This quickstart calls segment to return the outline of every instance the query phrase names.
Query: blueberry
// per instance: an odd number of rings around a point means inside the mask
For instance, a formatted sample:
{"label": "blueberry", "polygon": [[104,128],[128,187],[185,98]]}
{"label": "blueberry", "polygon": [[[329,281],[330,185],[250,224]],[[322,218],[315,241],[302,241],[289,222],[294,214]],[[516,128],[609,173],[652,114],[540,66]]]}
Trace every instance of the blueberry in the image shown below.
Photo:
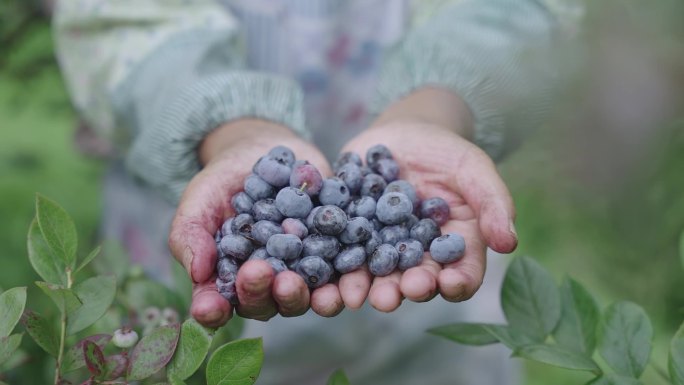
{"label": "blueberry", "polygon": [[281,224],[284,233],[289,234],[297,235],[300,239],[304,239],[308,234],[308,230],[306,225],[301,220],[293,218],[285,218]]}
{"label": "blueberry", "polygon": [[332,260],[339,253],[340,245],[338,239],[333,236],[315,234],[311,234],[302,240],[303,247],[302,256],[318,256],[326,260]]}
{"label": "blueberry", "polygon": [[339,207],[344,207],[350,202],[350,191],[344,182],[338,178],[328,178],[323,181],[323,185],[318,197],[321,204],[324,205],[335,205]]}
{"label": "blueberry", "polygon": [[403,224],[407,229],[411,229],[414,225],[418,223],[419,219],[418,217],[412,214],[409,218],[409,219],[404,222]]}
{"label": "blueberry", "polygon": [[374,172],[370,169],[370,167],[364,165],[360,168],[362,176],[366,177],[365,176],[370,174]]}
{"label": "blueberry", "polygon": [[245,180],[243,187],[245,193],[251,197],[253,201],[257,201],[268,198],[272,198],[276,192],[275,188],[255,174],[250,174]]}
{"label": "blueberry", "polygon": [[271,149],[268,153],[268,155],[273,157],[280,162],[281,161],[288,165],[288,166],[292,166],[295,161],[295,156],[292,150],[285,146],[280,145]]}
{"label": "blueberry", "polygon": [[307,217],[305,221],[308,231],[311,235],[317,231],[315,227],[314,220],[315,216],[322,206],[315,206],[311,211]]}
{"label": "blueberry", "polygon": [[231,217],[224,221],[224,222],[221,227],[221,232],[222,236],[232,234],[232,222],[234,218]]}
{"label": "blueberry", "polygon": [[411,201],[405,194],[397,192],[390,192],[381,196],[376,205],[376,217],[382,222],[389,225],[395,225],[407,221],[412,214],[413,208]]}
{"label": "blueberry", "polygon": [[230,258],[219,258],[217,265],[217,273],[218,277],[225,281],[231,279],[235,279],[235,275],[237,274],[238,266],[234,260]]}
{"label": "blueberry", "polygon": [[336,176],[344,182],[349,189],[350,193],[355,194],[359,192],[362,184],[363,177],[359,166],[353,163],[348,163],[341,166],[336,172]]}
{"label": "blueberry", "polygon": [[339,155],[337,159],[333,164],[333,169],[335,172],[344,165],[349,163],[354,164],[360,167],[362,166],[362,161],[361,157],[357,154],[353,152],[344,152]]}
{"label": "blueberry", "polygon": [[236,292],[235,280],[225,281],[218,277],[216,280],[217,289],[220,295],[222,296],[232,304],[237,306],[238,302],[237,291]]}
{"label": "blueberry", "polygon": [[369,258],[368,263],[369,271],[376,276],[384,276],[388,275],[396,268],[399,259],[399,255],[395,247],[389,244],[381,244]]}
{"label": "blueberry", "polygon": [[384,159],[394,159],[389,149],[385,146],[381,144],[377,144],[368,149],[366,155],[366,163],[372,170],[379,160]]}
{"label": "blueberry", "polygon": [[310,196],[315,196],[319,193],[323,185],[323,179],[318,169],[314,166],[308,163],[302,163],[294,165],[289,182],[290,186],[299,189],[301,189]]}
{"label": "blueberry", "polygon": [[395,247],[399,254],[398,268],[403,271],[408,269],[419,265],[422,259],[423,254],[424,250],[420,242],[416,240],[409,239],[401,241],[395,244]]}
{"label": "blueberry", "polygon": [[366,241],[364,248],[367,255],[371,255],[374,253],[378,246],[379,246],[383,243],[381,238],[378,232],[377,231],[373,231],[370,238]]}
{"label": "blueberry", "polygon": [[301,259],[297,258],[297,259],[286,260],[284,261],[289,270],[294,271],[296,271],[296,269]]}
{"label": "blueberry", "polygon": [[444,199],[438,197],[434,197],[423,201],[420,207],[420,214],[421,218],[429,218],[433,220],[440,226],[444,225],[448,220],[450,216],[450,209],[447,203]]}
{"label": "blueberry", "polygon": [[252,210],[255,220],[268,220],[274,222],[281,222],[283,219],[283,215],[278,209],[276,205],[275,200],[271,198],[266,198],[268,199],[261,200],[254,203]]}
{"label": "blueberry", "polygon": [[463,257],[465,250],[465,240],[461,235],[454,233],[448,233],[433,240],[430,246],[430,253],[433,260],[440,263],[448,263],[453,262]]}
{"label": "blueberry", "polygon": [[251,215],[247,214],[239,214],[238,216],[234,217],[231,223],[231,233],[234,234],[241,235],[245,237],[251,237],[251,233],[253,222],[254,224],[254,219]]}
{"label": "blueberry", "polygon": [[371,169],[376,173],[383,177],[386,182],[391,182],[397,180],[399,173],[399,166],[394,159],[380,159]]}
{"label": "blueberry", "polygon": [[272,267],[276,275],[281,272],[288,270],[288,268],[284,262],[280,259],[272,257],[270,257],[265,260],[272,266]]}
{"label": "blueberry", "polygon": [[420,200],[414,187],[410,183],[405,180],[396,180],[386,185],[388,186],[383,190],[385,194],[392,192],[399,192],[405,194],[411,201],[413,205],[414,209],[419,208]]}
{"label": "blueberry", "polygon": [[266,245],[266,249],[269,255],[278,258],[287,260],[290,259],[298,258],[302,250],[302,241],[297,236],[290,234],[278,234],[271,236]]}
{"label": "blueberry", "polygon": [[261,247],[253,251],[251,255],[249,256],[248,260],[266,260],[266,259],[271,257],[267,252],[265,247]]}
{"label": "blueberry", "polygon": [[219,244],[221,239],[223,236],[223,235],[220,228],[215,232],[214,239],[217,245]]}
{"label": "blueberry", "polygon": [[344,274],[358,269],[365,263],[366,259],[366,253],[363,246],[354,245],[345,249],[336,256],[333,262],[335,269],[339,272]]}
{"label": "blueberry", "polygon": [[252,238],[261,244],[266,245],[270,237],[276,234],[284,234],[282,227],[277,223],[265,220],[260,220],[262,221],[258,221],[252,225]]}
{"label": "blueberry", "polygon": [[267,156],[259,160],[259,161],[256,165],[256,171],[255,173],[265,181],[275,187],[282,187],[288,184],[290,179],[291,169],[284,159],[271,156]]}
{"label": "blueberry", "polygon": [[236,213],[240,214],[247,213],[247,214],[251,213],[254,202],[251,197],[244,192],[240,192],[232,196],[231,203]]}
{"label": "blueberry", "polygon": [[381,238],[383,243],[394,245],[398,242],[409,238],[409,230],[405,226],[401,225],[394,225],[392,226],[387,226],[383,228],[379,231],[380,238]]}
{"label": "blueberry", "polygon": [[331,266],[319,256],[307,256],[300,260],[296,267],[296,271],[305,281],[309,288],[317,288],[326,284],[331,278],[333,271]]}
{"label": "blueberry", "polygon": [[251,243],[248,239],[243,236],[239,235],[234,235],[230,234],[223,237],[220,244],[220,247],[225,254],[241,260],[245,260],[253,251],[253,247]]}
{"label": "blueberry", "polygon": [[423,245],[423,248],[427,250],[430,244],[433,240],[441,235],[441,231],[439,226],[431,219],[422,219],[410,229],[410,238],[417,240]]}
{"label": "blueberry", "polygon": [[381,229],[385,227],[385,225],[376,218],[372,218],[371,222],[373,226],[374,230],[378,231],[383,230]]}
{"label": "blueberry", "polygon": [[363,196],[369,196],[377,201],[381,197],[386,186],[386,182],[383,177],[377,174],[372,173],[363,177],[360,193]]}
{"label": "blueberry", "polygon": [[293,187],[285,187],[278,192],[275,201],[275,205],[278,210],[284,217],[299,218],[305,218],[313,208],[313,204],[309,196],[302,191]]}
{"label": "blueberry", "polygon": [[376,209],[376,200],[369,196],[363,196],[355,199],[350,202],[346,209],[348,216],[353,217],[364,217],[368,219],[372,219],[374,217]]}
{"label": "blueberry", "polygon": [[361,217],[355,217],[348,220],[345,229],[338,235],[340,242],[347,244],[353,244],[365,242],[370,238],[373,230],[373,226],[367,218]]}
{"label": "blueberry", "polygon": [[315,229],[321,234],[330,235],[336,235],[340,233],[345,229],[347,222],[347,217],[343,210],[337,206],[331,205],[321,206],[314,216],[313,221]]}

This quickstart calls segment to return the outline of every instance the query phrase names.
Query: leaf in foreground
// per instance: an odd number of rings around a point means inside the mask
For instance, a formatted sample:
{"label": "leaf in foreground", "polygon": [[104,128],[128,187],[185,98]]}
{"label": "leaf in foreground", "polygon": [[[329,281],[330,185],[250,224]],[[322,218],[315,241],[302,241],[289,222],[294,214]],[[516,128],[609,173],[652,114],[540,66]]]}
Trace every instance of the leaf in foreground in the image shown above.
{"label": "leaf in foreground", "polygon": [[15,334],[10,336],[0,337],[0,364],[4,363],[5,361],[9,359],[19,346],[21,342],[23,334]]}
{"label": "leaf in foreground", "polygon": [[551,345],[530,345],[518,349],[514,351],[513,355],[535,361],[563,368],[574,370],[588,371],[597,374],[601,374],[601,370],[591,358],[580,353],[557,346]]}
{"label": "leaf in foreground", "polygon": [[332,374],[328,380],[326,385],[348,385],[350,384],[349,380],[346,375],[342,369],[339,369],[332,373]]}
{"label": "leaf in foreground", "polygon": [[168,377],[180,380],[184,380],[192,375],[199,367],[204,360],[209,350],[211,344],[212,336],[208,330],[192,318],[190,318],[183,323],[180,334],[180,338],[174,355],[167,368]]}
{"label": "leaf in foreground", "polygon": [[116,282],[114,276],[97,276],[88,279],[75,286],[72,290],[83,304],[68,315],[67,333],[70,335],[86,328],[98,320],[107,310],[113,301],[116,291]]}
{"label": "leaf in foreground", "polygon": [[65,210],[55,202],[37,193],[36,200],[36,218],[42,234],[49,247],[54,251],[57,257],[61,259],[64,265],[73,270],[76,261],[77,235],[75,224],[71,218]]}
{"label": "leaf in foreground", "polygon": [[143,337],[133,349],[130,355],[130,364],[127,377],[128,380],[139,380],[144,379],[154,374],[167,364],[171,358],[176,348],[180,332],[180,324],[162,326],[155,329],[147,335]]}
{"label": "leaf in foreground", "polygon": [[44,280],[49,283],[67,285],[66,270],[66,265],[49,246],[43,237],[36,219],[34,219],[29,228],[27,239],[28,258],[31,265],[36,272]]}
{"label": "leaf in foreground", "polygon": [[598,304],[589,292],[578,282],[569,277],[565,277],[560,287],[562,308],[562,315],[558,324],[553,332],[554,338],[558,344],[567,348],[590,355],[593,353],[596,345],[596,329],[600,320],[600,310]]}
{"label": "leaf in foreground", "polygon": [[472,323],[458,323],[432,328],[427,331],[427,332],[434,335],[443,337],[456,342],[467,345],[473,345],[478,346],[491,344],[499,342],[498,338],[490,333],[486,327],[491,325]]}
{"label": "leaf in foreground", "polygon": [[208,362],[206,370],[207,385],[250,385],[255,383],[260,372],[263,361],[263,350],[261,337],[254,339],[244,339],[235,341],[222,346],[213,353]]}
{"label": "leaf in foreground", "polygon": [[513,260],[506,272],[501,292],[502,307],[510,328],[527,335],[538,342],[543,342],[556,325],[559,319],[561,312],[560,298],[558,289],[551,274],[535,261],[528,257],[520,257]]}
{"label": "leaf in foreground", "polygon": [[59,346],[59,336],[54,324],[50,320],[35,312],[30,310],[27,310],[22,317],[22,323],[28,333],[37,344],[44,350],[53,357],[57,357]]}
{"label": "leaf in foreground", "polygon": [[638,378],[643,372],[649,360],[653,336],[653,330],[650,320],[644,310],[636,304],[624,301],[620,301],[613,304],[606,309],[601,324],[601,330],[599,343],[601,355],[604,359],[617,374]]}
{"label": "leaf in foreground", "polygon": [[26,287],[17,287],[8,290],[0,294],[0,337],[5,337],[9,335],[19,321],[25,308],[26,300]]}

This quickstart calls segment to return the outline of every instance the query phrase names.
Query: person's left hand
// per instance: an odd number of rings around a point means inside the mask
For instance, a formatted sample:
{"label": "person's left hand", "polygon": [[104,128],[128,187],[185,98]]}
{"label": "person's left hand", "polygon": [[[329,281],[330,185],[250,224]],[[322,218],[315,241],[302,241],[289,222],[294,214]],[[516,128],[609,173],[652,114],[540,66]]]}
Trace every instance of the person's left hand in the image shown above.
{"label": "person's left hand", "polygon": [[398,118],[381,121],[349,142],[341,151],[352,151],[364,156],[368,148],[376,144],[383,144],[389,148],[400,167],[400,178],[408,181],[415,187],[421,199],[441,196],[450,206],[450,219],[441,229],[443,234],[453,232],[461,234],[466,240],[466,254],[456,262],[442,265],[432,260],[426,252],[421,264],[404,272],[396,271],[385,277],[373,277],[366,271],[341,276],[339,285],[340,293],[347,307],[357,308],[357,301],[348,302],[348,298],[357,298],[365,292],[371,305],[381,311],[389,312],[398,308],[405,297],[413,301],[428,301],[438,293],[448,301],[463,301],[473,296],[482,283],[486,262],[485,254],[487,246],[500,253],[511,253],[517,245],[517,236],[513,225],[514,211],[512,199],[493,162],[486,153],[469,141],[458,135],[456,130],[420,120]]}

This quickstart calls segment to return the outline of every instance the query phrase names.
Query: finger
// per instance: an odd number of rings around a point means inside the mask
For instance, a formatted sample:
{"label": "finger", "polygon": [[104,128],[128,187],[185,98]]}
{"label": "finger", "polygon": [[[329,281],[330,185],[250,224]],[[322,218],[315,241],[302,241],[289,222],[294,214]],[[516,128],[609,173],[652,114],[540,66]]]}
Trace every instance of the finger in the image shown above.
{"label": "finger", "polygon": [[340,313],[344,308],[344,303],[337,286],[329,283],[314,290],[311,294],[311,307],[314,312],[323,317],[333,317]]}
{"label": "finger", "polygon": [[309,290],[301,276],[294,272],[290,271],[285,271],[276,275],[273,287],[273,296],[278,305],[278,310],[280,314],[286,317],[292,317],[304,314],[309,309],[310,295]]}
{"label": "finger", "polygon": [[277,312],[276,304],[272,297],[272,291],[274,276],[273,268],[267,262],[259,260],[252,260],[244,263],[240,268],[238,272],[236,284],[238,297],[240,303],[237,307],[237,313],[243,317],[265,321],[273,317]]}
{"label": "finger", "polygon": [[344,274],[340,277],[338,285],[341,297],[346,307],[353,309],[359,309],[365,301],[368,295],[371,285],[372,277],[366,265],[361,268],[349,273]]}
{"label": "finger", "polygon": [[192,316],[201,324],[208,327],[219,327],[225,324],[232,316],[233,306],[218,293],[214,280],[200,284],[195,284],[193,288],[192,302],[190,311]]}
{"label": "finger", "polygon": [[473,147],[463,156],[459,167],[455,168],[456,175],[454,179],[455,190],[460,192],[466,201],[475,211],[479,220],[479,226],[488,246],[501,253],[510,253],[517,247],[517,236],[514,225],[515,213],[513,202],[510,194],[505,184],[499,175],[492,160],[479,148]]}
{"label": "finger", "polygon": [[486,266],[486,260],[485,256],[486,250],[485,242],[481,234],[475,220],[460,222],[450,222],[444,227],[447,232],[455,232],[460,234],[465,238],[466,247],[464,256],[457,261],[444,265],[438,276],[438,284],[440,293],[446,300],[454,302],[463,301],[472,297],[479,288],[481,286]]}
{"label": "finger", "polygon": [[391,312],[395,310],[400,306],[403,299],[399,284],[401,277],[401,272],[395,271],[387,276],[374,278],[369,294],[369,303],[376,309],[383,312]]}
{"label": "finger", "polygon": [[442,269],[441,265],[433,260],[426,252],[420,265],[407,270],[402,274],[400,282],[400,288],[403,295],[410,300],[416,302],[423,302],[428,301],[434,297],[438,292],[438,278],[439,274]]}

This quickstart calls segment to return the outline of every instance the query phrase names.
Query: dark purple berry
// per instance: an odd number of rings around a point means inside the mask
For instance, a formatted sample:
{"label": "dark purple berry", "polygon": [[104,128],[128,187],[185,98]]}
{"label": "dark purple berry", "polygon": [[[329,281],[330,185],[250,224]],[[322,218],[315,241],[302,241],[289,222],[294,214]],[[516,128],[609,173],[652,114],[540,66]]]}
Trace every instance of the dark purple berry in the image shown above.
{"label": "dark purple berry", "polygon": [[380,238],[381,238],[383,243],[394,245],[398,242],[409,238],[409,230],[405,226],[401,225],[394,225],[392,226],[387,226],[383,228],[379,231]]}
{"label": "dark purple berry", "polygon": [[270,237],[277,234],[283,234],[283,230],[281,226],[277,223],[265,220],[260,220],[262,221],[258,221],[252,225],[252,238],[258,242],[262,245],[266,245]]}
{"label": "dark purple berry", "polygon": [[424,253],[424,250],[420,242],[416,240],[409,239],[401,241],[395,244],[395,247],[398,252],[399,256],[398,268],[403,271],[408,269],[412,267],[418,266],[422,260],[422,257]]}
{"label": "dark purple berry", "polygon": [[450,209],[447,203],[444,199],[438,197],[434,197],[423,201],[420,207],[420,214],[421,218],[429,218],[433,220],[440,226],[444,225],[449,219],[450,215]]}
{"label": "dark purple berry", "polygon": [[271,257],[267,252],[264,246],[253,251],[251,255],[249,256],[248,260],[266,260],[266,259]]}
{"label": "dark purple berry", "polygon": [[298,258],[302,250],[302,241],[297,236],[290,234],[277,234],[272,236],[271,236],[266,245],[266,249],[269,255],[278,258],[287,260],[290,259]]}
{"label": "dark purple berry", "polygon": [[218,277],[225,281],[233,279],[234,280],[237,273],[238,267],[237,263],[233,259],[229,258],[220,258],[217,263],[217,273]]}
{"label": "dark purple berry", "polygon": [[341,166],[336,172],[336,176],[344,182],[349,189],[351,194],[357,194],[360,190],[363,179],[363,177],[359,166],[353,163],[348,163]]}
{"label": "dark purple berry", "polygon": [[227,235],[223,237],[219,246],[226,255],[231,256],[237,259],[242,260],[246,260],[253,251],[253,247],[250,241],[246,238],[240,235]]}
{"label": "dark purple berry", "polygon": [[378,232],[377,231],[373,231],[370,238],[366,241],[364,248],[367,256],[368,255],[369,256],[373,254],[377,248],[379,246],[383,243],[381,238]]}
{"label": "dark purple berry", "polygon": [[304,280],[309,288],[317,288],[327,284],[333,274],[332,267],[324,260],[318,256],[308,256],[301,259],[297,265],[296,271]]}
{"label": "dark purple berry", "polygon": [[380,197],[376,206],[376,217],[382,222],[389,225],[395,225],[407,221],[413,213],[413,207],[411,201],[405,194],[397,192],[390,192]]}
{"label": "dark purple berry", "polygon": [[382,176],[373,173],[367,175],[363,177],[360,193],[363,196],[369,196],[377,201],[381,197],[386,186],[386,182]]}
{"label": "dark purple berry", "polygon": [[368,219],[372,219],[374,217],[376,209],[376,201],[372,197],[366,196],[362,196],[364,197],[357,198],[351,201],[347,207],[346,211],[349,217],[364,217]]}
{"label": "dark purple berry", "polygon": [[275,201],[275,205],[278,210],[283,216],[293,218],[305,218],[313,208],[313,204],[309,196],[305,193],[293,187],[285,187],[278,192]]}
{"label": "dark purple berry", "polygon": [[369,258],[368,263],[369,271],[376,276],[385,276],[390,274],[396,267],[398,263],[399,257],[398,253],[394,246],[387,244],[381,244]]}
{"label": "dark purple berry", "polygon": [[323,185],[323,180],[322,176],[317,168],[310,164],[306,163],[304,164],[296,164],[291,173],[289,182],[290,186],[297,189],[301,189],[310,196],[315,196],[319,193]]}
{"label": "dark purple berry", "polygon": [[372,170],[379,160],[384,159],[394,159],[389,149],[385,146],[381,144],[378,144],[371,147],[367,150],[366,157],[366,163]]}
{"label": "dark purple berry", "polygon": [[248,214],[240,214],[233,218],[231,225],[231,233],[239,235],[250,238],[251,234],[252,226],[254,222],[254,218]]}
{"label": "dark purple berry", "polygon": [[251,214],[252,208],[254,202],[250,196],[244,192],[239,192],[232,197],[231,202],[232,206],[237,214],[241,214],[245,213],[247,214]]}
{"label": "dark purple berry", "polygon": [[453,262],[463,257],[465,250],[465,240],[461,235],[454,233],[448,233],[433,240],[430,246],[430,253],[433,260],[440,263],[448,263]]}
{"label": "dark purple berry", "polygon": [[345,228],[338,236],[341,243],[350,244],[362,243],[370,239],[373,230],[373,226],[367,218],[361,217],[355,217],[348,220]]}
{"label": "dark purple berry", "polygon": [[220,277],[216,279],[217,290],[221,296],[222,296],[232,304],[237,306],[238,302],[237,291],[236,292],[235,280],[227,281],[222,280]]}
{"label": "dark purple berry", "polygon": [[303,239],[308,235],[308,231],[307,227],[301,220],[293,218],[285,218],[281,224],[282,229],[285,234],[292,234],[297,236],[301,239]]}
{"label": "dark purple berry", "polygon": [[424,249],[427,250],[430,244],[433,240],[441,235],[441,231],[439,226],[431,219],[422,219],[410,229],[410,238],[417,240],[421,243]]}
{"label": "dark purple berry", "polygon": [[346,248],[335,257],[333,263],[335,270],[341,273],[348,273],[358,269],[365,263],[366,259],[366,253],[363,246],[356,245]]}
{"label": "dark purple berry", "polygon": [[315,206],[311,211],[307,217],[305,221],[309,234],[313,234],[317,231],[315,228],[314,218],[317,213],[321,208],[323,206]]}
{"label": "dark purple berry", "polygon": [[266,199],[255,202],[252,208],[253,215],[255,220],[266,220],[274,222],[280,222],[283,220],[283,216],[281,212],[277,208],[275,200],[271,198]]}
{"label": "dark purple berry", "polygon": [[372,168],[373,171],[383,177],[386,182],[391,182],[397,180],[399,176],[399,166],[394,159],[380,159]]}
{"label": "dark purple berry", "polygon": [[344,208],[350,202],[350,193],[349,189],[341,179],[337,178],[328,178],[323,181],[323,185],[318,197],[321,204],[324,205],[333,205]]}
{"label": "dark purple berry", "polygon": [[338,253],[340,248],[340,244],[337,238],[332,236],[316,234],[312,234],[303,239],[302,243],[303,245],[302,256],[318,256],[326,260],[332,260]]}
{"label": "dark purple berry", "polygon": [[330,235],[336,235],[340,233],[345,229],[347,222],[347,217],[344,211],[340,207],[332,205],[321,206],[314,216],[313,220],[315,229],[321,234]]}

